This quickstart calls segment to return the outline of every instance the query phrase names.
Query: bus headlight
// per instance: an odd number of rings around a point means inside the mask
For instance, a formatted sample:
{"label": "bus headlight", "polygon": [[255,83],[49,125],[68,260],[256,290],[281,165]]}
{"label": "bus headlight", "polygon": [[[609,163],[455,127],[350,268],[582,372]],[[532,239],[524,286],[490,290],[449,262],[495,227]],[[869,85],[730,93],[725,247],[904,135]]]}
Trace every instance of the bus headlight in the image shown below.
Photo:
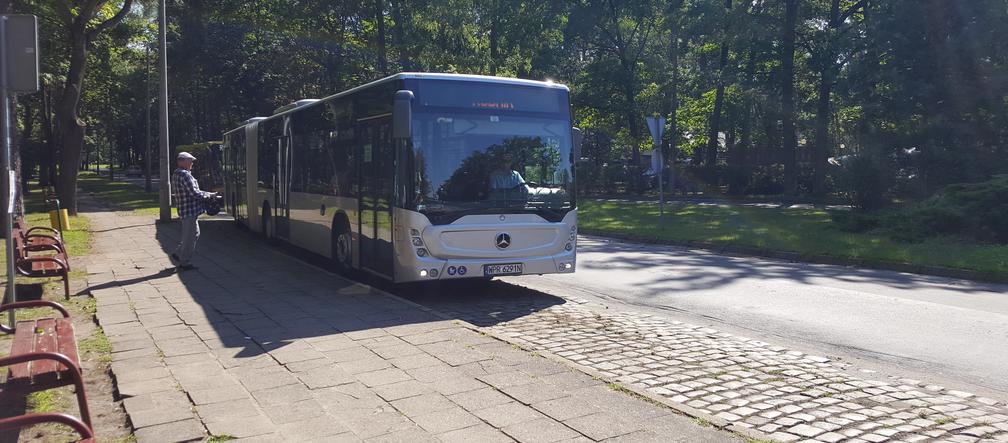
{"label": "bus headlight", "polygon": [[572,269],[573,267],[573,263],[572,263],[566,262],[568,263],[561,263],[559,266],[559,270],[562,271],[567,271]]}
{"label": "bus headlight", "polygon": [[573,247],[571,243],[567,243],[565,246],[565,250],[568,251],[572,251]]}
{"label": "bus headlight", "polygon": [[423,240],[419,237],[414,237],[413,236],[412,241],[413,246],[419,247],[424,246],[424,244]]}
{"label": "bus headlight", "polygon": [[424,248],[418,248],[416,251],[417,255],[420,257],[424,257],[428,255],[428,251]]}
{"label": "bus headlight", "polygon": [[425,269],[421,269],[420,271],[419,269],[419,276],[423,278],[427,277],[428,273],[429,272]]}
{"label": "bus headlight", "polygon": [[437,269],[433,268],[429,271],[429,276],[433,278],[434,278],[438,277],[439,273],[439,272]]}

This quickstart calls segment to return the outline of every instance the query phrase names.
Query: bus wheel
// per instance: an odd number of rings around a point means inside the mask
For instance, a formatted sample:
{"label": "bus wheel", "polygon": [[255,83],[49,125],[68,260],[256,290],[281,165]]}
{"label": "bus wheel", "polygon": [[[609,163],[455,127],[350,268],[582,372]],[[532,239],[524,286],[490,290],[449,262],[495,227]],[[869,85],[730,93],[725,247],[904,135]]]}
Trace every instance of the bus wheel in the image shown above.
{"label": "bus wheel", "polygon": [[271,237],[269,232],[270,224],[270,216],[269,214],[270,208],[268,204],[264,204],[262,209],[261,218],[261,234],[263,238],[269,241]]}
{"label": "bus wheel", "polygon": [[348,228],[342,227],[333,230],[332,237],[332,247],[331,251],[332,259],[331,258],[333,270],[342,275],[349,276],[352,269],[352,244],[351,235]]}

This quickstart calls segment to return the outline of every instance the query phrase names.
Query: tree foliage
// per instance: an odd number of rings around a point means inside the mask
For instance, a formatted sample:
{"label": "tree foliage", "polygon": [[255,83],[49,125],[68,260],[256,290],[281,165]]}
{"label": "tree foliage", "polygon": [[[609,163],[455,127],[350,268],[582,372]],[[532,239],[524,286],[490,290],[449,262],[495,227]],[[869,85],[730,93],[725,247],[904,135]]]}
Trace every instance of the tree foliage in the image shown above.
{"label": "tree foliage", "polygon": [[[169,0],[169,81],[172,141],[178,145],[211,140],[250,117],[268,115],[277,107],[298,99],[323,97],[398,71],[442,71],[556,80],[571,86],[575,124],[586,130],[588,161],[578,167],[586,193],[644,189],[639,177],[651,146],[643,120],[649,114],[667,115],[665,147],[676,161],[677,189],[745,193],[809,194],[819,197],[847,194],[840,169],[826,159],[855,155],[879,159],[880,194],[923,197],[950,183],[984,180],[1008,170],[1008,39],[1008,9],[1005,0],[745,0],[351,0],[335,2],[295,0]],[[148,49],[154,39],[153,1],[89,0],[67,10],[65,0],[19,0],[14,7],[41,15],[44,77],[50,105],[42,94],[22,100],[22,112],[39,125],[22,145],[26,157],[48,178],[48,164],[72,146],[66,138],[76,120],[48,115],[67,106],[66,91],[74,85],[75,26],[86,28],[86,70],[77,114],[82,122],[82,158],[61,165],[65,173],[75,163],[113,160],[120,165],[140,163],[145,155]],[[129,11],[121,24],[105,26],[125,5]],[[76,18],[91,4],[99,5],[86,22]]]}

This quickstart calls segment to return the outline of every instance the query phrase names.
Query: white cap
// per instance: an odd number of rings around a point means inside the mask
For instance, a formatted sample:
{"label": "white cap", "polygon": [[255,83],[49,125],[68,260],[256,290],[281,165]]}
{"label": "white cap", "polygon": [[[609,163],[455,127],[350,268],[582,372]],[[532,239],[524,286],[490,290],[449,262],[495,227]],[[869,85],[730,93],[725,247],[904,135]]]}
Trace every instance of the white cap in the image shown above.
{"label": "white cap", "polygon": [[196,157],[187,152],[180,152],[177,156],[177,160],[196,160]]}

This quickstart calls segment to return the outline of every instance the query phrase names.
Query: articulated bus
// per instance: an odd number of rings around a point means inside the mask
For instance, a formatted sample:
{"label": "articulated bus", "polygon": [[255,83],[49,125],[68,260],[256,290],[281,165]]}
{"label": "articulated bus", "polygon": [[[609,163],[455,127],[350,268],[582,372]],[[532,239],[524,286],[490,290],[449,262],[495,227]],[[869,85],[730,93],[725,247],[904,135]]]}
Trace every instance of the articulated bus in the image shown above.
{"label": "articulated bus", "polygon": [[555,83],[470,75],[401,73],[319,100],[301,100],[276,110],[275,115],[250,119],[224,135],[225,205],[238,223],[269,239],[284,242],[330,259],[334,269],[344,273],[359,269],[397,283],[434,280],[574,272],[576,252],[576,201],[574,167],[580,136],[571,123],[568,88]]}

